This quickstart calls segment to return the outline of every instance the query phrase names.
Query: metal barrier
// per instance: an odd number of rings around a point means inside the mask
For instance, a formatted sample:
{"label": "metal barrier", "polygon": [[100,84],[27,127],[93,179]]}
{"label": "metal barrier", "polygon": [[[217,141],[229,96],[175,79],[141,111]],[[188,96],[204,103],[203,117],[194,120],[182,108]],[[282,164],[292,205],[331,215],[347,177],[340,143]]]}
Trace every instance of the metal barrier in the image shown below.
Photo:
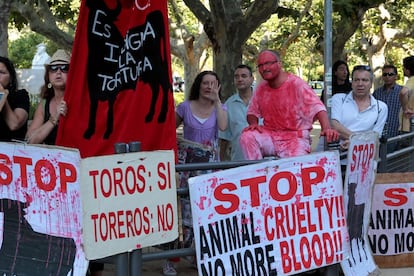
{"label": "metal barrier", "polygon": [[[380,148],[378,170],[379,173],[390,172],[401,172],[414,171],[414,132],[404,134],[388,139],[388,141],[381,141]],[[166,259],[176,257],[195,256],[195,249],[191,248],[180,248],[156,252],[144,253],[138,250],[98,260],[102,262],[114,264],[117,266],[116,273],[117,276],[125,276],[142,275],[142,262]],[[212,163],[203,163],[179,164],[175,166],[176,172],[204,170],[219,170],[233,168],[240,166],[248,165],[270,160],[269,158],[261,160],[253,161],[232,161]],[[387,143],[408,143],[408,145],[391,153],[387,153]],[[328,266],[325,275],[339,275],[339,270],[337,265]],[[187,188],[177,188],[177,195],[189,195],[189,189]],[[330,146],[329,150],[335,150],[335,146]],[[341,153],[341,158],[345,157],[347,153]],[[129,272],[125,271],[129,268]]]}
{"label": "metal barrier", "polygon": [[[378,171],[379,173],[394,172],[403,172],[414,171],[414,131],[409,133],[403,134],[390,138],[386,141],[381,141],[379,157]],[[387,145],[392,143],[396,143],[400,145],[396,151],[388,153],[387,150]]]}

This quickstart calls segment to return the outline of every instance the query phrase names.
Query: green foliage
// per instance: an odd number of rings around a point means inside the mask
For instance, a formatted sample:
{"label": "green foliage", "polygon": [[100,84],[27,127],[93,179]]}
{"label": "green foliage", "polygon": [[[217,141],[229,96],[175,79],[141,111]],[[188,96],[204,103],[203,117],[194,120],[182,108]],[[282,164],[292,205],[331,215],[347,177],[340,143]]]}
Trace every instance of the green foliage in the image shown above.
{"label": "green foliage", "polygon": [[42,42],[46,44],[46,49],[49,55],[52,55],[57,49],[57,45],[51,41],[47,40],[42,36],[33,32],[29,31],[27,32],[23,32],[18,39],[9,42],[9,50],[8,48],[9,57],[14,63],[16,68],[20,69],[27,68],[31,68],[31,63],[34,56],[36,52],[36,46]]}
{"label": "green foliage", "polygon": [[175,104],[176,106],[185,100],[185,97],[184,92],[174,92],[174,95],[173,93]]}
{"label": "green foliage", "polygon": [[[80,4],[80,0],[52,0],[47,2],[49,7],[55,17],[55,20],[61,23],[60,25],[65,24],[75,26],[77,21],[79,10]],[[17,12],[11,10],[10,24],[18,30],[22,30],[26,28],[28,24],[27,20]],[[34,5],[31,7],[35,10],[42,9],[36,1],[31,1],[31,4],[26,3],[26,5]],[[25,0],[20,0],[20,2],[25,3]]]}
{"label": "green foliage", "polygon": [[[284,66],[286,70],[300,75],[304,80],[315,80],[323,78],[323,57],[321,53],[323,44],[324,12],[324,0],[313,0],[311,8],[300,28],[299,37],[290,43],[283,58]],[[255,68],[255,59],[259,51],[266,48],[279,49],[284,46],[286,40],[296,27],[297,17],[302,11],[308,0],[279,0],[279,6],[283,13],[273,15],[268,21],[262,24],[244,45],[243,62]],[[380,3],[384,3],[385,8],[390,12],[391,16],[388,27],[395,29],[407,29],[412,26],[414,9],[414,2],[406,0],[333,0],[333,27],[339,30],[332,32],[340,35],[342,26],[336,26],[340,19],[346,17],[355,18],[355,7],[376,7]],[[346,57],[350,64],[363,63],[368,63],[367,51],[363,48],[361,41],[364,37],[370,39],[375,34],[379,33],[380,16],[377,8],[371,8],[367,13],[361,26],[345,46]],[[201,28],[200,24],[194,15],[181,0],[168,0],[171,37],[177,38],[194,36],[196,41]],[[19,39],[9,42],[9,56],[15,63],[17,68],[30,68],[32,59],[35,53],[37,44],[43,42],[47,44],[47,51],[51,56],[58,47],[44,38],[29,31],[21,35]],[[66,26],[76,24],[80,0],[48,0],[48,5],[55,16],[58,26],[66,31],[71,30]],[[400,66],[402,58],[414,49],[414,42],[412,38],[401,37],[388,44],[384,55],[387,62]],[[27,22],[18,14],[12,13],[11,24],[21,31],[27,28]],[[172,64],[173,70],[182,76],[184,71],[182,61],[172,55]],[[250,8],[254,1],[250,0],[238,0],[243,11]],[[178,102],[182,101],[180,93],[173,93]],[[34,1],[33,9],[37,10],[39,1]],[[28,0],[18,0],[29,4]],[[209,1],[201,1],[207,5]]]}
{"label": "green foliage", "polygon": [[[323,28],[323,0],[314,0],[310,11],[300,28],[299,37],[294,40],[288,47],[286,53],[283,57],[283,61],[284,69],[300,76],[305,80],[318,80],[323,79],[323,57],[315,48],[318,36],[320,35]],[[279,10],[283,7],[283,11],[282,15],[278,13],[271,16],[271,18],[260,26],[253,34],[247,42],[249,49],[258,47],[257,52],[266,48],[271,49],[279,50],[283,47],[286,40],[292,33],[296,25],[296,22],[305,5],[307,0],[290,1],[286,0],[279,3]],[[255,57],[245,55],[244,59],[253,63],[252,69],[254,67]]]}
{"label": "green foliage", "polygon": [[35,111],[40,101],[40,96],[35,94],[29,94],[30,96],[30,103],[29,116],[29,120],[32,120],[34,116]]}

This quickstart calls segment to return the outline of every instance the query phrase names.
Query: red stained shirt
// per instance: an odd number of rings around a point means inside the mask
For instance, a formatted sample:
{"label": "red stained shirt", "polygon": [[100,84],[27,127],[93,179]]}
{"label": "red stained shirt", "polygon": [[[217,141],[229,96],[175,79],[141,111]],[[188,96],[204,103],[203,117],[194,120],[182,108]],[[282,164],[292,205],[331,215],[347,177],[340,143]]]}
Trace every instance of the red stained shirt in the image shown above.
{"label": "red stained shirt", "polygon": [[264,120],[264,126],[269,129],[277,132],[281,139],[287,138],[292,134],[295,138],[298,130],[304,130],[311,131],[316,114],[321,111],[326,111],[325,106],[319,98],[309,86],[308,84],[298,77],[289,73],[285,82],[279,87],[275,89],[270,87],[266,80],[260,83],[256,90],[249,106],[247,114],[255,116]]}

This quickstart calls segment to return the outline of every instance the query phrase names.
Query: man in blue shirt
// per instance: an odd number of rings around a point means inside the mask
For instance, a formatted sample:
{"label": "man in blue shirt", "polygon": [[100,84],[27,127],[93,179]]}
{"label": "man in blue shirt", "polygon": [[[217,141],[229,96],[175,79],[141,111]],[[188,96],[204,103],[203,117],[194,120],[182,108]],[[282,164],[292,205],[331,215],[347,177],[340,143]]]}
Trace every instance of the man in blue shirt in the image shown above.
{"label": "man in blue shirt", "polygon": [[251,67],[247,65],[242,64],[237,66],[234,75],[234,83],[237,89],[237,93],[228,98],[225,104],[227,106],[228,122],[228,128],[224,131],[219,131],[220,145],[220,160],[223,161],[227,159],[226,154],[230,145],[230,158],[232,161],[241,160],[245,160],[244,156],[239,143],[241,131],[248,126],[246,117],[248,105],[253,94],[253,87],[252,87],[254,80]]}

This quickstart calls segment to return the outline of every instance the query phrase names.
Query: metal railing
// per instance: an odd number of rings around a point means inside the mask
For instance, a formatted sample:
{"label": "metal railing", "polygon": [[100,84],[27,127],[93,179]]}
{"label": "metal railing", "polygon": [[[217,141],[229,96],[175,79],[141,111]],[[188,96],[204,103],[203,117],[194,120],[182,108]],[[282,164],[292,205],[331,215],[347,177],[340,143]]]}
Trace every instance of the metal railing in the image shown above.
{"label": "metal railing", "polygon": [[[414,171],[414,131],[409,133],[403,134],[390,138],[386,141],[381,141],[379,156],[378,172],[380,173],[403,172]],[[387,148],[389,144],[397,144],[397,150],[388,153]]]}

